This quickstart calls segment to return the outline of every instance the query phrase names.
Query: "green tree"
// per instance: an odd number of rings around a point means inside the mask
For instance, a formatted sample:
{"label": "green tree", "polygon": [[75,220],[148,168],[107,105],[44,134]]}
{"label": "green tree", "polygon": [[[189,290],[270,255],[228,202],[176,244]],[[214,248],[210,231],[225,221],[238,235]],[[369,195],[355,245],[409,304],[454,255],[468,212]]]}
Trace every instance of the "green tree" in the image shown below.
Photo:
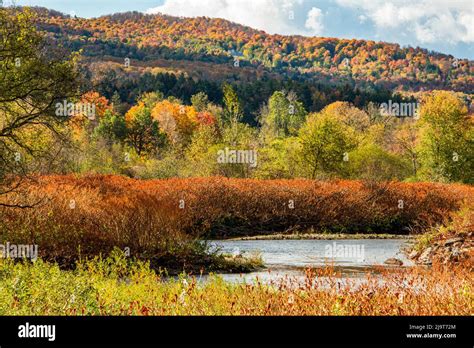
{"label": "green tree", "polygon": [[203,92],[199,92],[191,97],[191,101],[192,105],[195,109],[198,112],[202,112],[206,110],[209,104],[209,100],[207,94]]}
{"label": "green tree", "polygon": [[192,135],[192,140],[189,146],[186,150],[185,157],[185,164],[183,170],[184,176],[211,176],[217,174],[218,164],[216,158],[216,152],[224,146],[218,144],[219,137],[215,128],[204,126],[198,128],[196,132]]}
{"label": "green tree", "polygon": [[159,102],[160,102],[164,100],[164,96],[162,92],[158,91],[159,92],[151,92],[145,93],[141,95],[138,102],[142,102],[147,107],[151,109]]}
{"label": "green tree", "polygon": [[419,139],[418,133],[419,135],[418,123],[409,121],[403,124],[398,127],[395,131],[395,144],[399,146],[399,151],[406,160],[410,163],[411,171],[411,175],[413,179],[416,179],[418,175],[418,171],[420,166],[419,161],[419,151],[418,147]]}
{"label": "green tree", "polygon": [[[222,137],[219,143],[218,143],[213,147],[218,151],[224,151],[226,148],[230,150],[236,150],[255,151],[255,158],[256,162],[254,166],[258,166],[258,145],[256,141],[257,137],[257,133],[255,129],[245,124],[237,122],[233,122],[232,124],[222,129]],[[220,163],[217,167],[217,174],[222,176],[231,177],[251,177],[256,168],[247,163]],[[215,158],[217,162],[217,152],[214,152]]]}
{"label": "green tree", "polygon": [[431,179],[470,182],[472,183],[474,179],[474,170],[473,166],[474,158],[474,135],[472,123],[467,116],[467,108],[464,104],[453,92],[441,91],[435,91],[426,97],[423,102],[420,110],[421,122],[421,138],[420,145],[421,159],[423,167],[423,173]]}
{"label": "green tree", "polygon": [[264,127],[267,127],[269,131],[273,136],[284,137],[292,135],[296,135],[299,129],[304,122],[307,114],[302,103],[298,101],[296,95],[292,93],[287,94],[281,91],[276,91],[270,98],[268,104],[268,111],[263,120]]}
{"label": "green tree", "polygon": [[258,153],[259,163],[254,174],[255,177],[263,179],[289,179],[301,176],[301,169],[298,154],[301,150],[301,145],[299,142],[297,137],[287,137],[285,138],[277,138],[272,140],[260,149]]}
{"label": "green tree", "polygon": [[242,106],[240,102],[237,94],[234,89],[231,85],[226,83],[223,87],[224,118],[224,122],[229,123],[235,123],[240,121],[243,117],[243,113]]}
{"label": "green tree", "polygon": [[346,126],[341,122],[325,114],[314,114],[309,116],[304,126],[300,129],[299,136],[301,144],[301,156],[304,166],[308,168],[308,173],[311,178],[316,178],[318,174],[341,175],[345,175],[348,169],[347,160],[348,153],[355,147],[354,132],[350,127]]}
{"label": "green tree", "polygon": [[95,133],[110,142],[118,142],[122,141],[126,138],[127,134],[127,127],[124,116],[120,115],[114,113],[109,110],[107,110],[104,115],[100,120],[98,125],[95,130]]}
{"label": "green tree", "polygon": [[116,91],[115,91],[111,99],[111,103],[113,108],[113,111],[118,114],[125,114],[126,110],[126,105],[124,105],[118,92]]}
{"label": "green tree", "polygon": [[378,145],[373,143],[367,143],[350,152],[347,160],[349,167],[350,176],[355,179],[376,180],[384,181],[399,180],[403,180],[410,175],[410,163],[395,154],[389,152]]}

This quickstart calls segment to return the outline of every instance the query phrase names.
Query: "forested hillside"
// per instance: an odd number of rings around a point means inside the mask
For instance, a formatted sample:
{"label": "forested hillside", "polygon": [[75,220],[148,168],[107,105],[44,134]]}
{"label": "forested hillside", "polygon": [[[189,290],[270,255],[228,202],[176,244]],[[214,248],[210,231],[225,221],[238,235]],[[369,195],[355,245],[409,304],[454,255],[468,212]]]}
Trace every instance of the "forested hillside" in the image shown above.
{"label": "forested hillside", "polygon": [[260,78],[266,75],[278,75],[283,78],[288,77],[316,80],[322,83],[348,83],[355,87],[366,89],[375,85],[397,90],[442,89],[446,88],[468,92],[474,89],[474,69],[472,62],[419,48],[404,48],[397,44],[369,41],[314,37],[272,35],[221,19],[201,18],[180,18],[162,15],[146,15],[135,11],[90,19],[77,18],[44,9],[35,9],[40,15],[40,27],[65,45],[74,49],[82,49],[86,56],[103,58],[108,56],[126,58],[146,62],[156,66],[163,60],[203,62],[214,63],[210,65],[203,64],[198,70],[208,71],[207,77]]}

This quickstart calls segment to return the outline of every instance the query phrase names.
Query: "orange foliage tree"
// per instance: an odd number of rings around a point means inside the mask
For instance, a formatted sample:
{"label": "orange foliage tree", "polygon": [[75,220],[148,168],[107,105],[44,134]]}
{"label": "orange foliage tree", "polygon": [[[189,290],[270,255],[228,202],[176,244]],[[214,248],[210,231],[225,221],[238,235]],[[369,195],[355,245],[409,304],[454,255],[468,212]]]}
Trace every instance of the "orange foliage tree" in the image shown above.
{"label": "orange foliage tree", "polygon": [[166,100],[156,103],[151,113],[153,119],[158,121],[160,125],[160,129],[165,133],[166,133],[170,141],[174,143],[178,142],[187,143],[190,141],[193,133],[198,126],[201,120],[204,122],[210,122],[209,115],[198,114],[194,107],[182,105],[168,100]]}
{"label": "orange foliage tree", "polygon": [[104,116],[107,111],[112,111],[113,107],[107,98],[94,91],[89,91],[81,96],[79,102],[75,104],[76,106],[72,117],[70,123],[72,129],[75,137],[80,137],[89,126],[96,127],[100,119]]}

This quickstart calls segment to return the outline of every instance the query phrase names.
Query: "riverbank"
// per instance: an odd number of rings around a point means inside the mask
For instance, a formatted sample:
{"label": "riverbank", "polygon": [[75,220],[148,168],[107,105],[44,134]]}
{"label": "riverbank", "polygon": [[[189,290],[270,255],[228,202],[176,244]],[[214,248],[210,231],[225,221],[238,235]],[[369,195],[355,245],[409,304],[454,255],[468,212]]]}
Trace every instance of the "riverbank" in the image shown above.
{"label": "riverbank", "polygon": [[[198,247],[194,253],[172,252],[163,253],[159,256],[148,257],[145,255],[135,259],[144,262],[148,262],[151,269],[158,273],[164,273],[169,276],[176,276],[183,273],[191,275],[217,273],[230,273],[243,274],[258,271],[266,268],[260,255],[256,253],[250,254],[241,254],[223,253],[209,250],[206,245],[206,248]],[[76,268],[75,264],[72,268]]]}
{"label": "riverbank", "polygon": [[294,233],[286,234],[279,233],[275,234],[272,234],[242,237],[225,239],[232,241],[240,241],[263,240],[351,240],[374,239],[380,239],[384,240],[389,239],[400,239],[413,240],[417,237],[412,235],[388,234],[365,234],[361,233],[353,234],[331,233]]}
{"label": "riverbank", "polygon": [[466,203],[461,210],[453,214],[451,220],[441,225],[432,227],[425,234],[418,236],[413,246],[408,252],[408,257],[418,264],[427,265],[438,263],[446,265],[459,263],[468,264],[474,268],[474,203]]}

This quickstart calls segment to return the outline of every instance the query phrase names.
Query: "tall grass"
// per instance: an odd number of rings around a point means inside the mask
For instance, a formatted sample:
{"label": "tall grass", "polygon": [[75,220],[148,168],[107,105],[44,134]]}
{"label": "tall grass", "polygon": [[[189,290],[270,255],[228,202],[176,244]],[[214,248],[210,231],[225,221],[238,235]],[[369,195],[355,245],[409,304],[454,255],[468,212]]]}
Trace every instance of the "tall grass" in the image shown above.
{"label": "tall grass", "polygon": [[213,277],[208,282],[200,283],[197,278],[187,278],[182,276],[178,279],[165,281],[144,263],[129,263],[120,252],[113,257],[80,263],[74,271],[62,271],[56,266],[39,260],[35,263],[15,263],[10,260],[0,259],[0,315],[471,315],[474,311],[473,274],[464,267],[400,270],[383,273],[382,280],[368,276],[365,282],[358,286],[349,283],[341,285],[338,274],[333,269],[307,270],[304,283],[288,281],[273,285],[255,284],[228,284],[218,277]]}

